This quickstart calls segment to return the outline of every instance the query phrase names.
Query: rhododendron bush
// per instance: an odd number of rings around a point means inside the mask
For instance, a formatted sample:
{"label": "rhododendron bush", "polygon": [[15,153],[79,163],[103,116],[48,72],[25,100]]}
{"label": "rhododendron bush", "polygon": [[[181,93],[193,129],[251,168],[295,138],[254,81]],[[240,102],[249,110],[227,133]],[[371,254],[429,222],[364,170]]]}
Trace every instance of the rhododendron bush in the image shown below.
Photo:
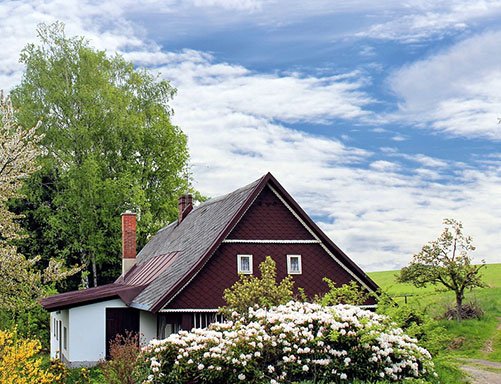
{"label": "rhododendron bush", "polygon": [[194,329],[190,332],[182,331],[163,340],[152,340],[143,353],[144,383],[286,383],[304,380],[318,380],[337,383],[347,383],[356,379],[370,381],[398,381],[408,378],[426,378],[434,374],[430,354],[399,329],[392,327],[387,317],[353,306],[343,305],[328,307],[307,303],[290,302],[270,309],[251,309],[245,318],[233,313],[233,321],[213,324],[204,329]]}

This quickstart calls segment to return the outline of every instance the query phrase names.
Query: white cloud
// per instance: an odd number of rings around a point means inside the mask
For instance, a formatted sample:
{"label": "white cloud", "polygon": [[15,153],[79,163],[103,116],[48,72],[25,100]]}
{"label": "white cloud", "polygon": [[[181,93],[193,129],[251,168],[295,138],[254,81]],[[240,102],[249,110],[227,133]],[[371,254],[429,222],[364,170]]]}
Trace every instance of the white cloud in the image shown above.
{"label": "white cloud", "polygon": [[[424,243],[435,238],[441,230],[442,218],[455,217],[463,220],[467,231],[476,236],[479,258],[484,257],[492,262],[500,260],[495,250],[494,237],[486,228],[501,225],[499,210],[494,203],[499,195],[496,185],[501,179],[501,161],[493,156],[488,159],[499,166],[465,168],[464,164],[436,158],[422,154],[402,153],[394,148],[383,148],[380,153],[371,153],[330,138],[315,136],[276,124],[277,119],[289,119],[278,106],[275,113],[258,103],[250,109],[242,100],[252,100],[259,96],[251,84],[255,81],[261,85],[261,75],[216,62],[213,58],[207,56],[202,60],[194,53],[184,52],[182,61],[173,57],[174,66],[165,63],[162,71],[167,78],[174,74],[180,91],[175,101],[175,121],[188,133],[197,188],[212,196],[233,190],[270,170],[297,199],[306,210],[317,217],[325,217],[321,225],[336,243],[344,249],[359,263],[369,269],[397,268],[405,265]],[[218,83],[222,90],[241,83],[250,85],[239,87],[239,93],[215,94]],[[301,116],[304,120],[317,118],[318,114],[302,110],[299,105],[293,117]],[[269,96],[281,90],[271,87],[262,91]],[[311,96],[317,98],[325,97],[321,90]],[[288,87],[290,100],[294,101],[296,95]],[[192,60],[198,65],[182,64],[183,60]],[[229,73],[212,77],[212,72]],[[399,163],[398,159],[407,160],[410,164]],[[299,87],[295,90],[301,94],[303,90]],[[384,158],[375,160],[376,155]]]}
{"label": "white cloud", "polygon": [[[157,53],[153,55],[138,53],[125,54],[140,64],[151,64],[154,60],[157,69],[179,89],[178,99],[181,105],[187,103],[192,104],[194,100],[210,101],[211,107],[228,113],[237,112],[268,119],[295,122],[299,121],[322,122],[336,118],[350,119],[366,117],[371,114],[363,108],[373,100],[361,90],[366,82],[357,72],[336,76],[322,77],[303,76],[299,74],[272,74],[254,73],[240,66],[214,62],[214,58],[210,55],[193,51],[184,51],[178,55]],[[204,102],[193,105],[194,108],[205,108]]]}
{"label": "white cloud", "polygon": [[[403,153],[394,148],[384,148],[375,153],[343,143],[335,138],[310,134],[287,127],[288,122],[320,122],[339,118],[358,122],[371,117],[367,109],[372,100],[363,90],[368,81],[355,72],[333,77],[317,77],[291,73],[256,73],[242,66],[219,61],[217,56],[197,51],[165,52],[154,41],[146,40],[143,27],[127,18],[128,13],[155,11],[176,15],[180,2],[96,2],[54,1],[0,3],[0,37],[3,48],[0,52],[0,86],[8,89],[19,80],[22,69],[17,62],[20,49],[29,41],[33,41],[36,23],[59,19],[67,23],[68,34],[87,35],[93,45],[101,49],[124,51],[138,65],[156,67],[179,88],[174,103],[175,121],[188,134],[196,186],[202,193],[213,196],[228,192],[271,170],[307,211],[324,220],[320,224],[337,244],[366,269],[388,269],[400,267],[427,241],[436,237],[440,231],[442,217],[455,217],[464,221],[466,230],[474,236],[478,247],[477,254],[491,262],[501,261],[496,245],[501,221],[500,204],[501,158],[493,156],[478,160],[478,165],[467,168],[463,165],[419,154]],[[450,107],[443,109],[444,102],[452,104],[466,98],[497,102],[495,90],[483,90],[492,74],[497,75],[495,58],[490,58],[482,49],[476,65],[464,52],[454,60],[446,61],[453,51],[404,69],[393,76],[392,85],[403,101],[401,113],[432,122],[437,129],[450,130],[438,125],[451,121]],[[284,15],[291,11],[299,21],[301,12],[321,15],[331,2],[308,2],[305,9],[275,5]],[[370,7],[373,1],[335,3],[335,12],[349,12]],[[232,5],[234,9],[253,2],[229,2],[213,1],[210,9]],[[260,10],[240,9],[243,14],[262,15],[269,10],[269,2],[263,2]],[[415,78],[412,83],[406,81],[405,74]],[[471,53],[480,48],[471,42]],[[485,135],[492,137],[496,133],[485,131]],[[438,71],[445,64],[449,71]],[[442,113],[447,118],[435,119]],[[378,13],[387,4],[381,3]],[[466,111],[475,112],[473,105]],[[486,108],[481,103],[474,108]]]}
{"label": "white cloud", "polygon": [[2,48],[0,52],[0,87],[7,90],[19,82],[24,67],[18,62],[20,51],[29,43],[36,42],[36,29],[38,24],[43,23],[50,24],[57,21],[63,21],[66,25],[65,31],[68,36],[83,35],[88,39],[95,48],[112,52],[129,48],[135,48],[146,43],[138,35],[139,29],[123,17],[124,11],[127,7],[129,1],[115,2],[103,2],[68,0],[55,0],[51,1],[9,1],[0,3],[0,38],[2,42]]}
{"label": "white cloud", "polygon": [[193,0],[193,4],[196,6],[205,7],[221,7],[225,9],[234,10],[240,10],[253,11],[262,9],[263,1],[261,0]]}
{"label": "white cloud", "polygon": [[424,1],[419,0],[407,2],[400,7],[393,7],[387,11],[386,15],[382,14],[381,18],[385,21],[375,23],[365,30],[356,34],[361,37],[368,37],[387,40],[396,40],[408,43],[412,43],[431,38],[435,39],[462,31],[474,25],[480,20],[493,20],[501,14],[501,1],[497,0],[487,1],[457,0],[435,1]]}
{"label": "white cloud", "polygon": [[490,32],[464,40],[445,51],[423,60],[418,61],[395,72],[390,78],[391,88],[401,100],[398,119],[414,122],[416,126],[430,127],[453,136],[482,137],[501,140],[501,129],[497,119],[501,111],[501,58],[496,54],[501,40],[501,32]]}

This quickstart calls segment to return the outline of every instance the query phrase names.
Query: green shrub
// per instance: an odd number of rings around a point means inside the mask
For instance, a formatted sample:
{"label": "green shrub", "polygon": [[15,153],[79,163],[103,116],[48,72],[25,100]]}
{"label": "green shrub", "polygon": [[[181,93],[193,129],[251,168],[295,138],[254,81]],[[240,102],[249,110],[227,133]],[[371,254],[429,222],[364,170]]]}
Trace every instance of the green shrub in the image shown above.
{"label": "green shrub", "polygon": [[371,294],[366,290],[362,288],[354,281],[350,281],[349,283],[341,285],[340,287],[337,287],[335,282],[327,278],[322,279],[327,283],[329,287],[329,291],[317,300],[323,305],[328,306],[340,304],[362,305],[370,298]]}
{"label": "green shrub", "polygon": [[435,320],[422,309],[415,305],[411,304],[401,304],[397,305],[389,296],[383,293],[379,295],[377,311],[379,313],[385,315],[408,335],[417,339],[419,344],[435,355],[444,349],[444,345],[448,344],[449,338],[448,333],[445,328],[441,326],[439,322]]}
{"label": "green shrub", "polygon": [[277,305],[284,304],[293,299],[293,287],[294,283],[291,276],[288,276],[279,282],[277,282],[276,273],[276,262],[268,255],[264,262],[259,265],[261,276],[257,277],[252,275],[240,275],[240,279],[231,287],[224,291],[224,298],[227,304],[225,307],[221,308],[221,312],[227,317],[231,316],[232,312],[237,312],[242,315],[245,315],[250,307],[257,306],[261,308],[269,308]]}

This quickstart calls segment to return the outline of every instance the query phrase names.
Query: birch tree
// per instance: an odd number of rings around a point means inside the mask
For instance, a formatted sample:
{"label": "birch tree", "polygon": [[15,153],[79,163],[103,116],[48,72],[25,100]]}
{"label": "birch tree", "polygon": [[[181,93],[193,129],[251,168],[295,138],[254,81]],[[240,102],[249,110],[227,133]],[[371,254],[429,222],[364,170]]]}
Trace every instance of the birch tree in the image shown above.
{"label": "birch tree", "polygon": [[[39,44],[28,44],[22,52],[20,61],[27,67],[22,81],[12,92],[17,117],[23,125],[30,126],[40,119],[45,123],[37,130],[44,135],[41,143],[44,153],[41,160],[42,168],[26,182],[26,198],[15,209],[26,216],[25,227],[36,241],[23,247],[28,253],[35,246],[45,259],[47,250],[64,258],[71,264],[77,262],[85,267],[81,277],[81,286],[86,287],[113,280],[120,272],[120,214],[129,208],[138,212],[138,241],[140,247],[148,236],[176,217],[177,197],[188,188],[183,175],[188,159],[187,140],[182,131],[171,123],[172,110],[168,104],[176,91],[170,84],[145,70],[139,69],[119,55],[110,56],[106,52],[96,50],[82,37],[66,37],[62,23],[38,27]],[[37,228],[44,228],[43,234]]]}

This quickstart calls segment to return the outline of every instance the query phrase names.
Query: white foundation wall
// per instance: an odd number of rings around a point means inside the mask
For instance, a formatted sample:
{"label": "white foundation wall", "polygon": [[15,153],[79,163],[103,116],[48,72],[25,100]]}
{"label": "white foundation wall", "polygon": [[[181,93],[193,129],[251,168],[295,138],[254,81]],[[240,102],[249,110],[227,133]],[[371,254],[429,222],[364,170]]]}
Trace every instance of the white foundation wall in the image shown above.
{"label": "white foundation wall", "polygon": [[70,326],[69,331],[69,353],[66,357],[71,366],[89,366],[94,364],[100,360],[105,359],[106,327],[106,308],[121,308],[127,306],[119,299],[115,299],[68,309]]}

